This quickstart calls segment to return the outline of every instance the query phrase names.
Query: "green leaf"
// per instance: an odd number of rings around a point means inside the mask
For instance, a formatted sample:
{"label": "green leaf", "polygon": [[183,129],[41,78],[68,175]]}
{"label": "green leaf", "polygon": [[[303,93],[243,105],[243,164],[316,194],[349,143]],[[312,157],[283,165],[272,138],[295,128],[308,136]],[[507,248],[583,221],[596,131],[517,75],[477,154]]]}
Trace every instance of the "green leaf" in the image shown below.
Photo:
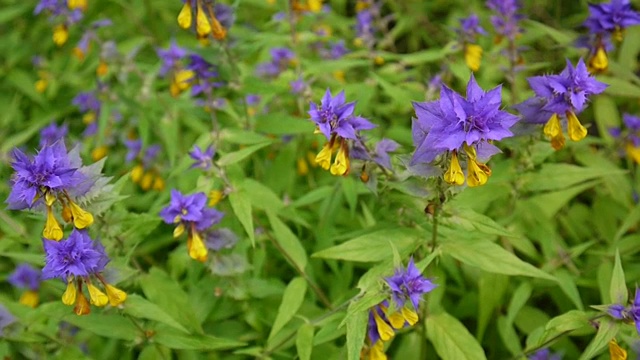
{"label": "green leaf", "polygon": [[486,359],[483,349],[473,336],[469,332],[457,319],[446,313],[434,315],[430,315],[426,320],[427,336],[434,346],[439,357],[445,360],[479,360]]}
{"label": "green leaf", "polygon": [[624,173],[624,170],[614,170],[607,168],[583,167],[567,164],[544,164],[538,172],[525,175],[523,181],[523,189],[527,191],[549,191],[569,188],[586,181],[603,177]]}
{"label": "green leaf", "polygon": [[235,340],[215,337],[207,335],[189,334],[178,332],[171,328],[158,328],[152,339],[155,342],[173,349],[194,350],[198,350],[202,351],[207,350],[216,350],[237,348],[245,345],[245,343]]}
{"label": "green leaf", "polygon": [[603,318],[600,322],[598,330],[595,337],[589,344],[585,350],[582,354],[579,360],[587,360],[592,358],[599,354],[608,344],[610,340],[614,338],[617,334],[620,326],[619,323],[607,318]]}
{"label": "green leaf", "polygon": [[251,204],[250,198],[246,192],[241,189],[231,192],[228,197],[230,204],[237,218],[240,222],[244,228],[251,241],[252,246],[255,247],[255,236],[252,213]]}
{"label": "green leaf", "polygon": [[531,346],[536,348],[545,343],[550,339],[554,338],[561,334],[585,327],[585,326],[589,326],[590,322],[589,317],[585,312],[577,310],[571,310],[571,311],[553,318],[548,321],[544,327],[544,330],[539,339],[534,343],[527,347],[531,350]]}
{"label": "green leaf", "polygon": [[243,160],[251,155],[257,151],[271,144],[270,140],[269,142],[265,142],[249,146],[246,147],[240,150],[222,155],[217,162],[218,165],[223,167],[234,164]]}
{"label": "green leaf", "polygon": [[272,327],[268,339],[269,343],[274,337],[295,315],[303,302],[307,287],[306,281],[301,277],[295,277],[289,284],[285,290],[282,299],[277,315]]}
{"label": "green leaf", "polygon": [[284,208],[285,206],[283,202],[272,189],[257,181],[252,179],[245,179],[242,183],[241,190],[247,194],[251,194],[250,199],[252,206],[259,209],[277,212]]}
{"label": "green leaf", "polygon": [[507,310],[507,319],[510,326],[513,322],[518,313],[526,303],[530,297],[532,293],[532,285],[528,282],[524,282],[514,291]]}
{"label": "green leaf", "polygon": [[621,304],[626,305],[628,300],[628,290],[626,284],[624,271],[622,267],[620,256],[618,249],[616,249],[615,263],[614,266],[610,284],[610,299],[611,303]]}
{"label": "green leaf", "polygon": [[605,92],[608,95],[612,95],[622,97],[626,97],[635,98],[640,97],[640,87],[624,79],[602,75],[598,76],[598,80],[605,83],[609,85]]}
{"label": "green leaf", "polygon": [[391,240],[403,257],[409,254],[421,240],[424,241],[431,234],[421,234],[414,229],[402,228],[395,229],[386,229],[363,235],[336,246],[320,251],[312,255],[312,257],[331,259],[337,259],[350,261],[371,262],[381,261],[387,259],[391,259],[393,255],[389,243]]}
{"label": "green leaf", "polygon": [[155,304],[150,302],[137,294],[132,294],[128,296],[124,306],[124,312],[134,317],[152,320],[166,324],[184,332],[188,333],[188,330],[179,323],[158,306]]}
{"label": "green leaf", "polygon": [[120,339],[128,341],[133,341],[137,338],[143,336],[131,321],[115,313],[109,315],[92,313],[88,315],[80,316],[73,314],[68,315],[63,318],[64,321],[83,329],[90,331],[100,336],[111,338]]}
{"label": "green leaf", "polygon": [[310,324],[303,324],[298,330],[296,341],[296,347],[299,359],[302,360],[310,360],[312,352],[313,347],[314,331],[314,327]]}
{"label": "green leaf", "polygon": [[538,210],[540,215],[546,218],[551,218],[564,206],[573,198],[584,191],[600,183],[597,179],[586,183],[562,190],[546,193],[532,197],[520,203],[521,207],[530,209],[534,208]]}
{"label": "green leaf", "polygon": [[255,129],[260,132],[275,135],[298,134],[311,134],[314,130],[314,123],[308,119],[299,117],[295,117],[283,112],[263,114],[256,116],[256,122]]}
{"label": "green leaf", "polygon": [[272,230],[273,229],[275,240],[285,254],[285,255],[300,271],[304,271],[307,264],[307,255],[305,250],[297,236],[292,232],[288,226],[284,223],[274,214],[268,211],[267,213]]}
{"label": "green leaf", "polygon": [[558,281],[558,284],[562,291],[566,294],[576,307],[579,310],[584,310],[584,306],[581,299],[576,283],[572,276],[566,269],[560,269],[555,272],[555,275]]}
{"label": "green leaf", "polygon": [[609,128],[620,127],[620,116],[617,105],[612,97],[604,95],[594,96],[593,105],[595,122],[598,128],[599,136],[610,144],[612,144],[615,139],[609,132]]}
{"label": "green leaf", "polygon": [[192,308],[193,304],[190,303],[188,295],[180,286],[177,282],[160,269],[153,267],[148,274],[141,277],[140,284],[144,293],[148,299],[166,312],[170,316],[191,332],[203,333],[200,322]]}
{"label": "green leaf", "polygon": [[551,275],[521,260],[511,253],[507,251],[497,244],[484,240],[467,239],[465,240],[451,240],[446,242],[441,245],[442,252],[468,265],[476,266],[483,270],[494,273],[509,275],[518,275],[534,277],[555,281],[557,280]]}
{"label": "green leaf", "polygon": [[30,77],[28,73],[22,70],[13,68],[6,76],[5,80],[31,99],[31,100],[40,105],[44,105],[46,101],[44,97],[39,93],[36,90],[34,85],[35,81]]}
{"label": "green leaf", "polygon": [[495,235],[509,237],[515,237],[518,236],[509,231],[489,217],[479,213],[469,208],[455,207],[446,207],[446,211],[453,215],[448,220],[458,228],[460,227],[469,230],[475,230],[490,235]]}
{"label": "green leaf", "polygon": [[346,337],[347,343],[347,360],[360,360],[360,354],[364,343],[368,319],[368,311],[360,311],[355,313],[347,319],[346,323],[347,333]]}
{"label": "green leaf", "polygon": [[618,242],[631,228],[637,225],[640,220],[640,206],[635,206],[629,213],[616,233],[614,238],[614,242]]}

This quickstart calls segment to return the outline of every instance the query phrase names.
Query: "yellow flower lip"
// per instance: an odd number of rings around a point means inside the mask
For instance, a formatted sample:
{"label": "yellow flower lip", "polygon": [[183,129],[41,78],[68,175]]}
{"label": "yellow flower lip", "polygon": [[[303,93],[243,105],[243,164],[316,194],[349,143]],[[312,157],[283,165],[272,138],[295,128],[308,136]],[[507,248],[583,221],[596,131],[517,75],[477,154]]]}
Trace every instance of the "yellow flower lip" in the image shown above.
{"label": "yellow flower lip", "polygon": [[193,259],[201,262],[205,262],[208,255],[208,251],[199,233],[193,229],[191,229],[188,239],[187,244],[188,252],[189,256]]}
{"label": "yellow flower lip", "polygon": [[455,150],[452,152],[452,156],[450,166],[444,175],[444,180],[450,184],[454,184],[459,186],[464,184],[465,179],[464,174],[461,167],[458,158],[457,153]]}

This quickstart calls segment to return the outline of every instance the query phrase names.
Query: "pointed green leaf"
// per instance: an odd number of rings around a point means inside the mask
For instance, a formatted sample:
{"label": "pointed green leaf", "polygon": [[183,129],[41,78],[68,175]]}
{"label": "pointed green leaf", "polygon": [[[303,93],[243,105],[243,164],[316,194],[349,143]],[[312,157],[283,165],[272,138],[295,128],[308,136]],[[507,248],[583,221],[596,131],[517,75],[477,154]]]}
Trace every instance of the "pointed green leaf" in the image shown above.
{"label": "pointed green leaf", "polygon": [[610,299],[611,303],[621,304],[626,305],[628,300],[628,290],[626,285],[625,276],[622,266],[620,256],[618,249],[616,249],[615,263],[614,266],[610,284]]}
{"label": "pointed green leaf", "polygon": [[285,290],[278,311],[277,315],[272,327],[268,339],[269,343],[274,337],[295,315],[303,302],[307,287],[306,281],[301,277],[295,277],[289,284]]}
{"label": "pointed green leaf", "polygon": [[619,330],[620,325],[619,323],[607,318],[603,318],[600,322],[598,331],[593,339],[582,354],[579,360],[587,360],[592,358],[601,353],[603,349],[607,346],[610,340],[614,338],[617,334]]}
{"label": "pointed green leaf", "polygon": [[132,294],[127,297],[127,299],[124,305],[124,311],[125,313],[137,318],[147,319],[157,321],[166,324],[184,332],[188,334],[188,330],[179,323],[158,306],[155,304],[150,302],[137,294]]}
{"label": "pointed green leaf", "polygon": [[487,360],[482,347],[463,325],[457,319],[446,313],[442,313],[435,315],[430,315],[426,320],[427,336],[434,346],[437,353],[444,360]]}
{"label": "pointed green leaf", "polygon": [[415,229],[401,228],[395,229],[386,229],[363,235],[336,246],[320,251],[312,255],[314,257],[330,259],[337,259],[350,261],[371,262],[380,261],[392,258],[393,254],[389,245],[389,241],[392,241],[398,251],[403,257],[409,254],[421,240],[424,241],[430,234],[427,233],[419,234]]}
{"label": "pointed green leaf", "polygon": [[312,352],[313,347],[314,331],[314,327],[309,324],[303,324],[298,330],[296,341],[296,347],[300,360],[310,360]]}
{"label": "pointed green leaf", "polygon": [[355,312],[346,322],[347,334],[347,360],[360,360],[360,354],[364,343],[368,319],[368,310],[364,311]]}
{"label": "pointed green leaf", "polygon": [[234,213],[244,228],[248,236],[251,241],[252,246],[255,247],[255,237],[252,213],[251,204],[250,200],[247,193],[241,189],[233,192],[229,194],[229,201]]}
{"label": "pointed green leaf", "polygon": [[285,256],[301,271],[304,271],[307,264],[307,255],[305,250],[297,236],[292,232],[290,228],[275,215],[271,212],[267,212],[268,217],[275,236],[275,240],[286,254]]}
{"label": "pointed green leaf", "polygon": [[217,164],[222,167],[234,164],[243,160],[248,157],[255,152],[271,144],[271,142],[265,142],[245,147],[240,150],[222,155],[218,161]]}

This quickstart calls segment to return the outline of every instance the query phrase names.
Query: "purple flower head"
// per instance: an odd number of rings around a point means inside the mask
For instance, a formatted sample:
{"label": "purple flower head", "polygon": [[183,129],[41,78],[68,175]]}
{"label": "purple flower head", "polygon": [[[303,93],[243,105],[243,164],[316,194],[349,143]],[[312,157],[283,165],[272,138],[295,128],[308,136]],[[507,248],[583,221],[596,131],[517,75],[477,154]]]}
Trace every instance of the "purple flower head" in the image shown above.
{"label": "purple flower head", "polygon": [[6,201],[9,209],[19,210],[32,207],[37,203],[42,202],[45,193],[52,192],[55,196],[56,192],[67,191],[77,193],[79,188],[87,190],[86,185],[88,178],[77,169],[81,166],[79,158],[71,158],[67,152],[63,141],[59,141],[53,144],[45,146],[32,158],[28,156],[18,149],[14,149],[12,166],[15,172],[12,178],[12,189]]}
{"label": "purple flower head", "polygon": [[291,92],[294,94],[302,94],[307,87],[307,85],[302,78],[298,79],[290,82],[289,84],[291,88]]}
{"label": "purple flower head", "polygon": [[170,45],[167,49],[158,49],[157,52],[158,55],[162,61],[162,65],[159,74],[163,76],[172,69],[177,66],[178,62],[185,58],[187,54],[186,50],[178,46],[176,42],[172,41]]}
{"label": "purple flower head", "polygon": [[129,163],[136,159],[142,148],[142,141],[139,139],[132,140],[128,139],[124,139],[124,144],[127,149],[127,153],[125,159],[126,162]]}
{"label": "purple flower head", "polygon": [[355,107],[355,102],[345,103],[345,95],[343,90],[334,97],[328,88],[325,94],[321,101],[320,106],[312,102],[310,104],[310,111],[307,113],[311,116],[311,120],[315,122],[321,132],[329,140],[334,133],[343,138],[357,140],[356,132],[360,130],[368,130],[376,127],[366,119],[358,116],[353,116],[353,112]]}
{"label": "purple flower head", "polygon": [[161,149],[161,146],[157,144],[149,146],[146,150],[145,150],[142,161],[144,167],[146,168],[150,168],[155,160]]}
{"label": "purple flower head", "polygon": [[171,199],[170,204],[161,210],[160,215],[165,223],[170,224],[182,223],[186,226],[194,226],[197,231],[202,231],[220,222],[224,214],[212,208],[206,208],[207,199],[206,195],[201,192],[186,196],[174,189],[171,192]]}
{"label": "purple flower head", "polygon": [[214,251],[218,251],[224,249],[229,249],[233,247],[237,243],[238,239],[237,235],[229,229],[225,228],[221,228],[223,229],[218,229],[207,231],[204,235],[205,244],[207,248]]}
{"label": "purple flower head", "polygon": [[356,37],[361,40],[367,47],[371,47],[375,42],[375,30],[373,22],[374,18],[373,14],[370,8],[367,8],[357,13],[356,18]]}
{"label": "purple flower head", "polygon": [[585,21],[583,25],[588,28],[591,33],[599,34],[604,33],[613,33],[618,32],[628,27],[640,24],[640,14],[632,9],[629,0],[612,0],[608,3],[596,4],[588,4],[589,10],[589,16]]}
{"label": "purple flower head", "polygon": [[225,29],[230,29],[233,24],[235,20],[234,12],[232,7],[221,3],[217,1],[213,8],[214,13],[216,18]]}
{"label": "purple flower head", "polygon": [[24,263],[16,267],[13,273],[9,276],[7,280],[11,284],[15,287],[22,289],[28,289],[36,292],[39,288],[41,280],[41,271],[34,268],[28,264]]}
{"label": "purple flower head", "polygon": [[509,129],[518,121],[518,117],[507,112],[500,110],[501,100],[501,85],[487,92],[480,88],[472,74],[467,87],[466,99],[443,84],[441,91],[441,96],[439,100],[424,103],[414,102],[413,104],[417,117],[413,123],[412,130],[413,138],[416,149],[412,161],[412,165],[421,162],[428,163],[434,160],[436,156],[448,150],[458,150],[464,146],[462,145],[491,148],[493,152],[497,152],[494,146],[487,142],[491,140],[500,140],[514,135]]}
{"label": "purple flower head", "polygon": [[376,144],[375,152],[374,161],[381,166],[392,171],[391,160],[388,152],[392,152],[398,149],[399,145],[398,143],[392,140],[385,138]]}
{"label": "purple flower head", "polygon": [[216,66],[210,63],[203,58],[199,55],[195,54],[191,54],[189,57],[190,63],[186,68],[193,71],[199,79],[205,79],[214,78],[218,77],[218,72]]}
{"label": "purple flower head", "polygon": [[519,26],[518,22],[523,19],[523,16],[518,14],[520,7],[519,1],[515,0],[488,0],[486,4],[488,8],[495,12],[495,15],[491,16],[491,22],[497,33],[512,40],[523,31]]}
{"label": "purple flower head", "polygon": [[635,132],[640,131],[640,117],[625,113],[624,115],[623,113],[623,121],[626,127],[630,130],[631,130]]}
{"label": "purple flower head", "polygon": [[41,0],[35,8],[33,13],[36,15],[40,14],[42,11],[46,10],[52,13],[52,14],[56,14],[60,13],[65,10],[66,6],[65,2],[57,0]]}
{"label": "purple flower head", "polygon": [[[529,83],[536,96],[541,100],[537,102],[542,105],[541,110],[547,112],[558,114],[564,114],[569,111],[578,114],[584,110],[591,95],[602,93],[606,89],[607,85],[598,81],[588,73],[587,68],[583,60],[581,58],[575,68],[568,59],[567,66],[559,75],[537,76],[528,78]],[[541,123],[538,121],[533,121],[524,117],[529,122]]]}
{"label": "purple flower head", "polygon": [[283,47],[281,48],[275,48],[271,49],[270,53],[271,57],[271,61],[266,63],[262,63],[258,65],[256,69],[256,73],[260,76],[275,77],[277,76],[288,67],[291,62],[295,59],[295,55],[292,50]]}
{"label": "purple flower head", "polygon": [[618,304],[611,305],[608,309],[609,315],[617,319],[630,322],[634,322],[637,330],[638,334],[640,334],[640,289],[636,288],[634,300],[632,304],[626,307],[624,305]]}
{"label": "purple flower head", "polygon": [[478,15],[473,14],[468,17],[460,19],[460,28],[459,32],[464,41],[469,42],[474,42],[478,35],[486,35],[486,31],[480,26]]}
{"label": "purple flower head", "polygon": [[81,92],[72,100],[72,104],[78,107],[81,112],[93,111],[97,115],[99,112],[101,107],[101,103],[94,93],[95,92]]}
{"label": "purple flower head", "polygon": [[544,348],[537,351],[533,354],[528,356],[527,360],[561,360],[563,355],[559,354],[551,354],[550,350],[548,348]]}
{"label": "purple flower head", "polygon": [[248,106],[254,106],[259,104],[261,100],[261,99],[260,95],[252,94],[250,94],[245,97],[245,101]]}
{"label": "purple flower head", "polygon": [[399,308],[402,308],[407,300],[410,300],[415,310],[418,310],[419,302],[424,294],[433,290],[438,286],[430,280],[424,277],[415,266],[413,259],[412,257],[407,265],[407,269],[397,269],[394,275],[385,279],[392,292],[392,298]]}
{"label": "purple flower head", "polygon": [[51,145],[57,141],[63,139],[67,135],[68,131],[68,125],[64,124],[57,126],[55,122],[53,122],[45,127],[40,131],[40,142],[39,147],[41,148],[47,145]]}
{"label": "purple flower head", "polygon": [[10,325],[15,322],[16,322],[16,318],[1,304],[0,305],[0,338],[3,338],[2,333],[6,327]]}
{"label": "purple flower head", "polygon": [[336,60],[341,58],[349,52],[350,51],[346,48],[344,40],[340,40],[335,42],[330,43],[328,51],[325,50],[323,54],[321,55],[325,58],[332,59]]}
{"label": "purple flower head", "polygon": [[43,243],[45,252],[45,266],[42,271],[43,279],[59,278],[65,281],[71,276],[78,277],[83,277],[102,272],[107,264],[110,260],[106,254],[103,247],[99,241],[91,239],[85,230],[80,230],[74,229],[66,240],[59,241],[55,241],[43,239]]}
{"label": "purple flower head", "polygon": [[194,144],[193,150],[189,154],[191,158],[195,161],[191,166],[192,169],[197,167],[206,170],[210,169],[212,165],[212,160],[215,154],[215,150],[212,145],[208,146],[204,152],[203,152],[201,148]]}

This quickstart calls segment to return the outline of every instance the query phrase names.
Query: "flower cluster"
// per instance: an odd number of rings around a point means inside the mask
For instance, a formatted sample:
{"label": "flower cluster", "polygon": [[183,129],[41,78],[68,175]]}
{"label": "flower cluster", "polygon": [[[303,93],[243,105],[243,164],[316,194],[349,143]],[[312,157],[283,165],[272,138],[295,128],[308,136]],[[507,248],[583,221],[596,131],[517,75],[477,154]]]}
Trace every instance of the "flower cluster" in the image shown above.
{"label": "flower cluster", "polygon": [[[103,247],[99,241],[91,239],[85,230],[74,229],[67,239],[59,242],[43,239],[43,243],[46,256],[46,264],[42,271],[43,279],[59,278],[67,283],[67,287],[62,297],[62,302],[66,305],[75,305],[74,312],[78,315],[90,314],[90,304],[101,307],[108,303],[112,306],[118,306],[126,300],[127,294],[123,291],[108,283],[101,274],[110,260],[106,254]],[[90,303],[87,299],[82,290],[83,284],[87,287]],[[94,283],[101,283],[105,291],[100,290]]]}
{"label": "flower cluster", "polygon": [[434,290],[437,286],[430,279],[423,277],[411,258],[406,269],[397,269],[394,275],[385,279],[391,293],[392,303],[386,300],[372,308],[369,313],[368,336],[370,346],[369,353],[370,359],[388,359],[384,353],[384,342],[388,341],[395,335],[395,331],[402,328],[414,325],[419,320],[418,311],[420,301],[425,294]]}
{"label": "flower cluster", "polygon": [[213,158],[215,155],[215,148],[211,145],[207,147],[204,153],[201,148],[195,145],[194,146],[191,152],[189,152],[189,156],[195,161],[191,166],[191,168],[200,168],[204,170],[209,170],[211,167],[213,162]]}
{"label": "flower cluster", "polygon": [[82,92],[75,96],[72,101],[72,104],[76,106],[83,115],[82,119],[83,123],[87,126],[83,134],[85,137],[93,135],[98,131],[98,124],[97,120],[100,116],[102,104],[97,95],[97,91],[90,91],[88,92]]}
{"label": "flower cluster", "polygon": [[[359,116],[354,116],[355,102],[345,103],[345,97],[344,90],[334,97],[328,88],[319,105],[312,102],[308,113],[311,117],[317,127],[317,131],[325,136],[328,141],[323,147],[316,157],[315,162],[320,165],[323,169],[328,170],[334,175],[348,175],[350,168],[349,153],[350,147],[349,142],[358,143],[363,144],[359,134],[359,130],[369,130],[375,127],[369,120]],[[332,165],[331,160],[334,152],[338,152]]]}
{"label": "flower cluster", "polygon": [[[227,33],[227,29],[233,24],[233,14],[231,8],[223,4],[217,3],[213,5],[209,2],[202,0],[185,0],[177,19],[179,26],[185,29],[189,29],[194,28],[199,39],[207,39],[210,35],[217,40],[225,40]],[[195,17],[195,23],[193,20]]]}
{"label": "flower cluster", "polygon": [[35,308],[39,302],[39,297],[38,292],[41,280],[41,272],[38,270],[27,264],[20,264],[7,279],[10,284],[17,288],[25,290],[18,301],[25,305]]}
{"label": "flower cluster", "polygon": [[614,318],[625,321],[625,322],[634,323],[638,333],[640,336],[640,289],[636,288],[635,296],[632,304],[625,306],[622,304],[616,304],[608,306],[608,314]]}
{"label": "flower cluster", "polygon": [[68,126],[66,123],[59,126],[54,122],[52,122],[47,126],[40,130],[40,140],[39,147],[42,148],[47,145],[51,145],[58,141],[65,141],[63,140],[68,133]]}
{"label": "flower cluster", "polygon": [[215,209],[206,207],[207,199],[205,193],[198,193],[186,196],[175,189],[171,191],[171,199],[170,204],[161,210],[160,215],[165,223],[176,225],[173,234],[174,238],[180,237],[186,230],[187,234],[187,247],[189,256],[194,259],[201,262],[205,262],[208,255],[208,250],[203,239],[205,232],[214,225],[220,222],[224,214]]}
{"label": "flower cluster", "polygon": [[54,24],[53,33],[53,40],[56,45],[61,46],[65,44],[69,37],[69,27],[79,22],[83,16],[83,11],[85,11],[87,7],[87,0],[40,0],[33,13],[37,15],[43,12],[47,12],[50,16],[50,22]]}
{"label": "flower cluster", "polygon": [[131,171],[131,178],[134,183],[139,185],[143,191],[153,190],[158,191],[164,190],[165,186],[165,181],[154,166],[154,164],[161,150],[161,146],[157,144],[150,145],[142,152],[142,141],[139,139],[125,139],[124,142],[127,152],[125,160],[128,163],[135,161],[138,162]]}
{"label": "flower cluster", "polygon": [[610,134],[622,143],[622,148],[624,151],[635,163],[640,164],[640,117],[639,117],[624,113],[622,118],[626,128],[624,131],[619,128],[613,128],[609,129]]}
{"label": "flower cluster", "polygon": [[465,62],[472,71],[478,71],[480,67],[483,51],[481,46],[477,44],[477,37],[480,35],[486,35],[486,31],[480,26],[478,17],[475,13],[466,18],[460,19],[460,29],[457,30],[463,50]]}
{"label": "flower cluster", "polygon": [[565,143],[562,120],[566,119],[566,126],[569,138],[573,141],[578,141],[587,136],[587,130],[578,120],[577,115],[586,108],[588,100],[592,95],[602,93],[607,86],[590,76],[582,59],[581,58],[575,68],[568,59],[566,68],[558,75],[537,76],[528,78],[529,83],[536,96],[514,107],[523,114],[525,122],[536,124],[544,124],[544,134],[551,140],[551,144],[554,149],[558,150],[564,147]]}
{"label": "flower cluster", "polygon": [[518,117],[500,109],[501,99],[501,85],[487,92],[481,89],[472,74],[467,87],[466,99],[443,84],[439,100],[424,103],[414,102],[413,106],[418,117],[414,119],[412,129],[413,139],[416,149],[410,164],[430,163],[443,154],[449,161],[449,166],[444,175],[444,180],[449,184],[462,185],[465,181],[465,175],[460,164],[460,160],[466,160],[468,169],[466,176],[467,184],[472,187],[485,184],[492,172],[485,162],[500,150],[490,142],[513,136],[509,129],[518,121]]}
{"label": "flower cluster", "polygon": [[284,47],[277,47],[270,50],[271,61],[259,64],[256,69],[256,75],[264,77],[276,77],[290,66],[290,65],[295,64],[296,58],[294,52],[288,48]]}
{"label": "flower cluster", "polygon": [[632,9],[629,0],[612,0],[608,3],[596,4],[588,4],[589,10],[589,16],[585,21],[583,25],[588,29],[590,33],[586,44],[590,51],[588,66],[590,72],[594,73],[598,73],[606,71],[608,67],[608,60],[607,51],[611,51],[613,47],[612,39],[618,42],[622,41],[624,29],[628,27],[640,24],[640,14]]}
{"label": "flower cluster", "polygon": [[355,28],[356,32],[356,39],[354,43],[357,46],[364,46],[369,49],[373,49],[376,42],[376,30],[375,19],[380,13],[380,4],[372,0],[359,0],[356,4],[356,24]]}
{"label": "flower cluster", "polygon": [[522,31],[522,30],[518,23],[524,17],[518,13],[520,9],[520,5],[518,0],[487,0],[486,5],[496,14],[491,16],[490,20],[496,32],[501,36],[513,41]]}

